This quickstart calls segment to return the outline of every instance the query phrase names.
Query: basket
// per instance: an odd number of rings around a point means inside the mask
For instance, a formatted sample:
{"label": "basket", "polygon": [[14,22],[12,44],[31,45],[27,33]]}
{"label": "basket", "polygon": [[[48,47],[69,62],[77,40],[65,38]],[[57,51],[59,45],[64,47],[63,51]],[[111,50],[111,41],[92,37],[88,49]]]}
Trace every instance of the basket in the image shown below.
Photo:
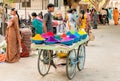
{"label": "basket", "polygon": [[49,37],[45,42],[45,44],[48,44],[46,45],[50,44],[54,44],[58,43],[58,40],[53,37]]}
{"label": "basket", "polygon": [[80,41],[81,41],[82,37],[78,32],[74,32],[76,33],[74,34],[79,40]]}
{"label": "basket", "polygon": [[61,44],[68,45],[68,46],[73,45],[74,40],[70,40],[68,41],[62,41]]}
{"label": "basket", "polygon": [[60,58],[66,58],[68,55],[68,53],[60,52],[61,53],[57,53],[57,56]]}
{"label": "basket", "polygon": [[43,44],[44,42],[44,40],[32,40],[32,43],[39,44]]}
{"label": "basket", "polygon": [[82,39],[86,39],[88,35],[87,34],[83,34],[85,35],[82,35]]}
{"label": "basket", "polygon": [[72,34],[69,30],[66,34],[67,34],[67,36],[71,35]]}
{"label": "basket", "polygon": [[75,39],[74,40],[74,44],[75,43],[79,41],[79,38],[72,34],[68,37]]}
{"label": "basket", "polygon": [[63,33],[61,36],[61,38],[63,38],[67,37],[67,35]]}
{"label": "basket", "polygon": [[46,39],[47,38],[52,37],[50,36],[54,36],[55,35],[51,32],[48,32],[41,35],[41,36]]}
{"label": "basket", "polygon": [[73,44],[74,40],[74,39],[67,37],[65,38],[63,38],[60,42],[61,44],[68,45],[68,46]]}
{"label": "basket", "polygon": [[61,40],[61,37],[58,35],[57,35],[53,37],[56,38],[54,39]]}
{"label": "basket", "polygon": [[48,45],[53,44],[57,44],[57,42],[49,42],[45,41],[45,44]]}

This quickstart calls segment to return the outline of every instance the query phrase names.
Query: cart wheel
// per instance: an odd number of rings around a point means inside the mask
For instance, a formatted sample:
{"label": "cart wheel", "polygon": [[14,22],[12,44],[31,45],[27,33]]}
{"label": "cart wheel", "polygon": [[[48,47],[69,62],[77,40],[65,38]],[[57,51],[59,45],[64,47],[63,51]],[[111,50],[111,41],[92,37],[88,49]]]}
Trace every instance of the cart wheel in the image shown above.
{"label": "cart wheel", "polygon": [[43,76],[47,75],[50,69],[50,64],[51,62],[50,57],[51,59],[51,54],[49,50],[41,50],[40,52],[39,50],[38,63],[38,69],[39,73]]}
{"label": "cart wheel", "polygon": [[73,51],[70,51],[66,61],[66,69],[67,77],[70,79],[72,79],[74,76],[76,72],[76,57],[77,59],[76,55],[76,51],[75,50],[71,50]]}
{"label": "cart wheel", "polygon": [[84,44],[80,46],[79,45],[77,57],[79,61],[77,64],[78,70],[80,71],[84,69],[85,59],[86,55],[85,50],[85,45]]}

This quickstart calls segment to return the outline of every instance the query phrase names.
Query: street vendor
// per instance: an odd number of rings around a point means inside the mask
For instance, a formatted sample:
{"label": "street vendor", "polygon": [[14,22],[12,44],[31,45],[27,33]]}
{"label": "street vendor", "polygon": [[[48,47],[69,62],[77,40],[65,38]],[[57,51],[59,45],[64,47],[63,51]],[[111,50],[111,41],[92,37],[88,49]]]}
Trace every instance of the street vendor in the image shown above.
{"label": "street vendor", "polygon": [[48,12],[44,15],[43,20],[43,27],[44,33],[51,32],[53,32],[52,20],[52,16],[51,12],[54,12],[54,5],[52,4],[48,4],[47,9],[48,7]]}

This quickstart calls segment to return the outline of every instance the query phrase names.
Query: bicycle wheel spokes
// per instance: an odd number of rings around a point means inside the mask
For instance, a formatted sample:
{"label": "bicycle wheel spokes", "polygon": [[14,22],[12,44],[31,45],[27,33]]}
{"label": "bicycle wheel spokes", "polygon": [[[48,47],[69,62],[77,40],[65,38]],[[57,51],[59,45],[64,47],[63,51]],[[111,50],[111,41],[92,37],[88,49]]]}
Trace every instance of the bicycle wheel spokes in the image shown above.
{"label": "bicycle wheel spokes", "polygon": [[50,67],[50,63],[51,59],[50,61],[51,55],[51,53],[47,50],[42,50],[39,52],[38,63],[38,70],[41,75],[44,76],[47,74],[48,74]]}
{"label": "bicycle wheel spokes", "polygon": [[86,56],[85,51],[85,47],[86,46],[82,45],[78,48],[78,52],[77,57],[79,61],[77,64],[78,69],[80,72],[83,68],[84,70],[85,58],[85,54]]}
{"label": "bicycle wheel spokes", "polygon": [[76,54],[75,50],[71,50],[73,51],[70,51],[66,61],[67,65],[66,64],[66,69],[67,77],[70,79],[72,79],[74,76],[76,72],[76,62],[75,64],[76,58]]}

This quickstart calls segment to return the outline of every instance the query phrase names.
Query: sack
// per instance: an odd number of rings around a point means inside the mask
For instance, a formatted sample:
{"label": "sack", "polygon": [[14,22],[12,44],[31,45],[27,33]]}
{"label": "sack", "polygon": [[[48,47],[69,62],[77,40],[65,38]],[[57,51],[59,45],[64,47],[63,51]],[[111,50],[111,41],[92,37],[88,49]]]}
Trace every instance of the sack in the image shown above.
{"label": "sack", "polygon": [[95,39],[95,37],[91,31],[89,33],[89,39],[90,41],[94,41]]}
{"label": "sack", "polygon": [[21,43],[22,47],[22,51],[20,55],[22,57],[29,57],[29,52],[27,48],[23,42]]}

